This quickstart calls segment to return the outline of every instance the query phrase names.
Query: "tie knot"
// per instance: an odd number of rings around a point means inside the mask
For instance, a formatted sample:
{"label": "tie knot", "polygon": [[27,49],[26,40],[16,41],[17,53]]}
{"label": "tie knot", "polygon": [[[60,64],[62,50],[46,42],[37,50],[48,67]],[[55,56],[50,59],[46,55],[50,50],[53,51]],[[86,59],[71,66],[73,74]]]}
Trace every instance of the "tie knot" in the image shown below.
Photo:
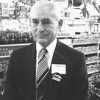
{"label": "tie knot", "polygon": [[42,48],[40,51],[39,56],[39,58],[47,54],[48,52],[46,48]]}
{"label": "tie knot", "polygon": [[48,52],[46,48],[42,48],[41,51],[43,54],[47,54],[47,52]]}

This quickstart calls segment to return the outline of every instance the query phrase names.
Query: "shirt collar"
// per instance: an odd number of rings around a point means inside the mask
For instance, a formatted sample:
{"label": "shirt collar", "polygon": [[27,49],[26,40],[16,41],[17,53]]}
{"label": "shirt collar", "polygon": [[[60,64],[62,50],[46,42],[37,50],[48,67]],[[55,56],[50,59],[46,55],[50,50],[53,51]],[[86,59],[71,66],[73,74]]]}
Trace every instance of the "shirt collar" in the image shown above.
{"label": "shirt collar", "polygon": [[[57,38],[55,38],[55,40],[48,46],[45,48],[47,49],[50,56],[52,56],[54,52],[56,46],[57,40]],[[37,56],[42,48],[42,46],[37,42],[36,41],[36,44]]]}
{"label": "shirt collar", "polygon": [[45,48],[47,49],[50,56],[52,57],[56,46],[57,40],[56,38],[48,47]]}

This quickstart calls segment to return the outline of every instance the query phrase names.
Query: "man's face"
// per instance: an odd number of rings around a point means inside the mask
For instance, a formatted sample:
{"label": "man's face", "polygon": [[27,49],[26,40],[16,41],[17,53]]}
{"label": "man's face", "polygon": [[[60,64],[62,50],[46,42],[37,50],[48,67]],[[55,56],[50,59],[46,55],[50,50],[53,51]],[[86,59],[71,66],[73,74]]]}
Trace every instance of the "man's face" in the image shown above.
{"label": "man's face", "polygon": [[34,13],[34,16],[32,18],[32,28],[33,36],[34,40],[38,42],[39,43],[44,47],[48,46],[55,38],[57,33],[58,23],[58,21],[55,17],[54,13],[51,12],[49,8],[49,10],[47,9],[41,9],[41,6],[39,9],[39,7],[35,10],[37,11],[32,13]]}

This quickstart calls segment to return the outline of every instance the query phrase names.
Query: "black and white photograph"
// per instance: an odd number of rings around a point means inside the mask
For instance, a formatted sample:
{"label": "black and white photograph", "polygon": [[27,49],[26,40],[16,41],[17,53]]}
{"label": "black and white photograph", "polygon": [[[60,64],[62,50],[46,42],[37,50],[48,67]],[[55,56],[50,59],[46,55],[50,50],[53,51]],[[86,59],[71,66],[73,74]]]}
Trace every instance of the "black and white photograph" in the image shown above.
{"label": "black and white photograph", "polygon": [[0,100],[100,100],[100,0],[0,0]]}

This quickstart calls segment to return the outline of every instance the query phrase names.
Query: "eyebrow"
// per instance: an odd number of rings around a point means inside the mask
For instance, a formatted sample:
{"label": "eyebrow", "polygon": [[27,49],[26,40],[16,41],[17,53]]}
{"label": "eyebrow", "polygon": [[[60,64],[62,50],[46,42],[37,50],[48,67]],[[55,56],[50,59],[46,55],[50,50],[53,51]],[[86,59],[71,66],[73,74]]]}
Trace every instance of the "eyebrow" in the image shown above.
{"label": "eyebrow", "polygon": [[35,18],[33,19],[31,20],[33,21],[39,21],[39,19]]}
{"label": "eyebrow", "polygon": [[50,19],[48,18],[43,18],[42,21],[49,21],[50,23]]}
{"label": "eyebrow", "polygon": [[[50,21],[50,19],[48,18],[43,18],[42,21]],[[37,18],[33,18],[32,21],[39,21],[39,19]]]}

